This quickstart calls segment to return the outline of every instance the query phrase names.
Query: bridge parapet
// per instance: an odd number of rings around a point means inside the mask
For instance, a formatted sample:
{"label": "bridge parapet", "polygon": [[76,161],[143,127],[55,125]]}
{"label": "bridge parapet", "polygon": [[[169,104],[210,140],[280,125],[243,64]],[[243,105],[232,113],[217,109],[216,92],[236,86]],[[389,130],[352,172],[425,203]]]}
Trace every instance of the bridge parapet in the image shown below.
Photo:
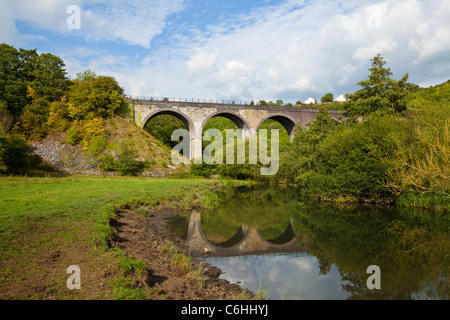
{"label": "bridge parapet", "polygon": [[[166,100],[139,99],[137,98],[126,98],[127,102],[132,105],[150,105],[157,106],[161,108],[173,106],[184,107],[206,108],[210,107],[227,110],[227,108],[234,109],[264,110],[276,112],[288,112],[311,113],[317,114],[320,110],[317,108],[305,108],[281,106],[257,105],[250,105],[241,101],[238,103],[232,103],[228,100],[219,101],[211,99],[191,99],[194,101],[189,101],[189,99],[171,100]],[[329,113],[334,116],[342,116],[338,110],[329,110]]]}

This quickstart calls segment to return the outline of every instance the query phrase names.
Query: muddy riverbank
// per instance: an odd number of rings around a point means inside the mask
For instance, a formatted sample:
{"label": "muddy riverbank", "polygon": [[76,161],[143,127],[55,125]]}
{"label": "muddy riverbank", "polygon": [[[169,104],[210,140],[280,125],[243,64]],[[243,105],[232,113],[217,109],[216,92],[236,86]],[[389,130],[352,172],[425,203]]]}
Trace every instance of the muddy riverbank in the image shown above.
{"label": "muddy riverbank", "polygon": [[[172,214],[173,210],[169,208],[161,210],[122,210],[117,220],[112,221],[112,225],[117,229],[117,234],[114,240],[110,243],[110,247],[118,247],[135,259],[145,263],[144,273],[138,279],[139,285],[147,294],[148,299],[187,300],[216,300],[239,299],[251,299],[256,296],[250,291],[241,289],[238,285],[219,278],[222,271],[215,267],[203,263],[198,259],[190,255],[181,240],[171,239],[165,226],[167,218]],[[174,264],[171,256],[164,252],[164,247],[169,244],[183,254],[190,257],[191,269],[200,270],[200,281],[198,273],[194,279],[192,272],[183,272]]]}

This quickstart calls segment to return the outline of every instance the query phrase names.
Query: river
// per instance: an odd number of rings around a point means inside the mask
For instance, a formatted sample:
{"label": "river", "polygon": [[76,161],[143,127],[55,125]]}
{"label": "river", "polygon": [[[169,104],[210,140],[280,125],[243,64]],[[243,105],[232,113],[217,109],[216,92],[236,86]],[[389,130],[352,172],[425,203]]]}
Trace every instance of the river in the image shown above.
{"label": "river", "polygon": [[193,252],[210,264],[219,267],[223,272],[222,277],[254,292],[262,289],[267,299],[306,300],[383,299],[406,300],[448,300],[450,294],[448,273],[449,269],[449,219],[433,218],[430,212],[387,206],[321,203],[309,197],[299,195],[286,188],[262,187],[243,187],[218,194],[220,206],[213,210],[204,210],[173,216],[168,222],[168,226],[174,236],[184,239]]}

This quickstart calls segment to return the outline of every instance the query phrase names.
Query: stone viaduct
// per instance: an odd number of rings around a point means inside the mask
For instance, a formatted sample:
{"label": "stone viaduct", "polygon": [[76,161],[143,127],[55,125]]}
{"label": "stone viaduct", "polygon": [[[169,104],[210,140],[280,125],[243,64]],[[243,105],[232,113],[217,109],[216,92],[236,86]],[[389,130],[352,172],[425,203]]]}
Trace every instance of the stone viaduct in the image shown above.
{"label": "stone viaduct", "polygon": [[195,254],[207,254],[213,256],[225,257],[230,256],[259,254],[278,253],[288,253],[307,252],[307,236],[303,236],[300,242],[298,241],[291,222],[285,232],[277,238],[269,241],[263,238],[256,229],[242,226],[234,237],[223,243],[219,244],[214,244],[207,240],[201,228],[201,215],[198,211],[193,211],[190,217],[186,243],[189,249]]}
{"label": "stone viaduct", "polygon": [[[190,158],[194,159],[202,156],[202,134],[203,128],[207,121],[214,117],[221,116],[232,120],[243,133],[243,137],[256,137],[261,124],[268,119],[272,119],[278,121],[288,132],[292,140],[295,134],[295,126],[307,127],[315,118],[319,111],[317,109],[307,108],[280,107],[256,105],[225,103],[221,103],[210,101],[206,102],[170,101],[163,101],[147,99],[133,99],[129,98],[128,102],[133,108],[135,122],[139,127],[143,128],[147,122],[158,115],[167,114],[177,117],[184,122],[190,133]],[[340,111],[328,111],[334,120],[339,120],[341,117]]]}

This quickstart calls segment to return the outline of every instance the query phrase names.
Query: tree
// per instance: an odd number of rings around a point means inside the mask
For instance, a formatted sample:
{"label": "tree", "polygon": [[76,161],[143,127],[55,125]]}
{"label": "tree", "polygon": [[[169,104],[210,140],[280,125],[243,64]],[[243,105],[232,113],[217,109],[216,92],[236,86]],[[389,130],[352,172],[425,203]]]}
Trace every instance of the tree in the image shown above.
{"label": "tree", "polygon": [[92,80],[96,78],[97,76],[94,72],[88,69],[86,70],[84,70],[78,73],[76,73],[77,78],[75,79],[78,81],[85,82],[89,82],[87,81]]}
{"label": "tree", "polygon": [[17,122],[14,127],[14,131],[20,133],[29,139],[38,140],[46,135],[46,124],[49,114],[49,106],[48,101],[42,98],[37,98],[23,108],[23,111],[19,117]]}
{"label": "tree", "polygon": [[[38,54],[35,49],[29,50],[22,49],[18,50],[13,47],[6,44],[0,44],[0,101],[5,101],[8,112],[13,115],[15,120],[19,119],[25,111],[27,106],[35,104],[35,101],[41,99],[47,101],[47,110],[43,113],[48,113],[48,106],[50,102],[58,100],[63,96],[68,84],[68,80],[66,76],[65,66],[61,58],[48,53]],[[36,117],[38,115],[31,114],[29,108],[25,117],[29,120]],[[44,105],[39,102],[38,105]]]}
{"label": "tree", "polygon": [[65,69],[65,65],[62,59],[54,55],[48,53],[44,53],[35,58],[35,68],[31,72],[29,76],[33,79],[29,84],[36,92],[41,97],[51,102],[60,100],[67,89],[69,84]]}
{"label": "tree", "polygon": [[73,120],[88,120],[98,116],[105,118],[112,115],[114,111],[126,103],[123,98],[123,89],[119,86],[117,82],[113,77],[105,76],[98,76],[98,77],[84,81],[75,80],[71,86],[68,94],[69,114]]}
{"label": "tree", "polygon": [[21,137],[17,135],[7,135],[0,133],[0,174],[22,174],[26,172],[30,165],[30,151],[29,145],[27,141]]}
{"label": "tree", "polygon": [[350,116],[362,116],[375,113],[380,114],[390,114],[406,110],[406,102],[404,98],[412,87],[407,81],[409,76],[407,74],[397,81],[391,78],[392,74],[389,68],[385,68],[386,63],[380,53],[371,60],[372,65],[369,70],[371,73],[367,79],[357,84],[363,88],[348,96],[350,100],[344,105],[344,112]]}
{"label": "tree", "polygon": [[13,47],[3,43],[4,44],[0,44],[0,100],[6,101],[7,108],[10,113],[17,117],[21,114],[22,110],[27,103],[27,86],[24,81],[23,66],[23,61],[22,63],[20,52]]}
{"label": "tree", "polygon": [[68,109],[68,105],[66,97],[64,97],[59,101],[55,101],[50,104],[49,111],[49,115],[47,123],[50,127],[60,131],[66,131],[70,126],[70,119]]}
{"label": "tree", "polygon": [[4,101],[0,100],[0,134],[4,132],[8,132],[11,128],[13,124],[14,120],[14,118],[12,114],[8,111],[6,101]]}
{"label": "tree", "polygon": [[321,98],[321,102],[324,103],[328,102],[332,102],[334,101],[334,97],[332,93],[328,93],[326,94]]}

